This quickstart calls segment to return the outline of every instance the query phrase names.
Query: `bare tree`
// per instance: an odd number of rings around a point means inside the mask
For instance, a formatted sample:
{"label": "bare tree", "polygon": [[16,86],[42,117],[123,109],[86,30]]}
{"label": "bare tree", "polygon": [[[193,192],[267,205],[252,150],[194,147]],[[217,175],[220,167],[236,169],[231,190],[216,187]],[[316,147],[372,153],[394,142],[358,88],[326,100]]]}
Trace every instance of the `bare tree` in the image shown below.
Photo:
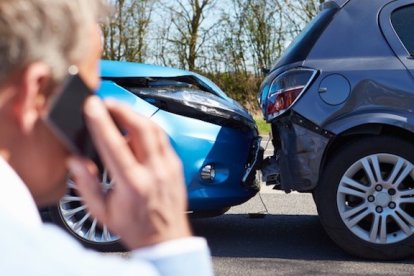
{"label": "bare tree", "polygon": [[244,13],[243,6],[233,4],[231,8],[223,12],[220,22],[221,23],[216,30],[213,40],[214,47],[210,52],[213,57],[213,61],[215,64],[219,64],[216,71],[221,71],[246,74],[248,70],[248,49],[245,34],[245,20],[243,16]]}
{"label": "bare tree", "polygon": [[245,9],[246,27],[246,35],[249,41],[252,52],[252,56],[255,61],[256,68],[266,68],[270,67],[275,58],[280,55],[280,53],[283,47],[280,43],[278,34],[280,34],[283,23],[280,17],[281,12],[278,5],[272,1],[262,0],[249,0],[244,3],[248,7]]}
{"label": "bare tree", "polygon": [[114,5],[114,15],[111,21],[103,26],[104,46],[104,58],[115,60],[124,60],[142,62],[149,62],[196,71],[206,74],[234,98],[239,100],[252,110],[256,109],[255,98],[259,85],[263,77],[260,71],[262,67],[269,68],[280,55],[288,44],[318,12],[319,5],[326,0],[177,0],[173,1],[161,0],[109,0]]}
{"label": "bare tree", "polygon": [[106,24],[102,27],[104,40],[104,50],[103,57],[107,59],[116,60],[125,60],[141,62],[145,60],[147,53],[148,41],[146,40],[155,2],[157,0],[117,0],[113,3],[115,13],[108,24]]}
{"label": "bare tree", "polygon": [[305,25],[309,22],[317,15],[320,5],[324,3],[326,0],[283,0],[284,12],[284,17],[287,24],[288,35],[295,36],[302,30]]}
{"label": "bare tree", "polygon": [[[231,0],[231,5],[232,9],[227,10],[223,16],[222,34],[216,38],[216,51],[220,52],[227,63],[225,67],[229,68],[236,72],[253,70],[257,76],[260,75],[260,69],[269,67],[280,54],[285,44],[283,12],[281,10],[281,6],[277,1],[261,0]],[[221,43],[218,39],[222,39]]]}
{"label": "bare tree", "polygon": [[174,33],[170,34],[168,40],[172,45],[181,67],[191,70],[197,70],[197,59],[199,58],[206,43],[211,37],[212,31],[216,25],[215,23],[204,26],[208,13],[216,4],[218,0],[178,0],[171,4],[167,5],[167,9],[170,13],[171,18],[171,22],[174,27]]}

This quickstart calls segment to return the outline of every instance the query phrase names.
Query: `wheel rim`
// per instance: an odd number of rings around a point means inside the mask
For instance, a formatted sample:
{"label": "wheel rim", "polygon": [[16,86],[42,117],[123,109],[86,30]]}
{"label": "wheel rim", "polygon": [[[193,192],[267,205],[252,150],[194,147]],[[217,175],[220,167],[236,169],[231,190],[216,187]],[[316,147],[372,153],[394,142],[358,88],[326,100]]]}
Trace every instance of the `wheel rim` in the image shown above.
{"label": "wheel rim", "polygon": [[[117,236],[112,234],[105,225],[101,226],[99,225],[97,220],[93,218],[87,209],[86,205],[82,200],[82,198],[78,195],[76,183],[69,177],[67,183],[68,187],[68,191],[64,197],[59,201],[59,211],[64,222],[70,229],[75,234],[82,239],[90,243],[101,244],[113,243],[119,240]],[[105,169],[102,175],[102,180],[101,182],[103,190],[106,192],[113,187],[113,183]]]}
{"label": "wheel rim", "polygon": [[360,238],[371,243],[380,244],[389,244],[401,241],[411,236],[414,232],[414,164],[399,156],[391,154],[374,154],[363,158],[352,164],[343,176],[340,182],[337,193],[337,202],[340,215],[347,228]]}

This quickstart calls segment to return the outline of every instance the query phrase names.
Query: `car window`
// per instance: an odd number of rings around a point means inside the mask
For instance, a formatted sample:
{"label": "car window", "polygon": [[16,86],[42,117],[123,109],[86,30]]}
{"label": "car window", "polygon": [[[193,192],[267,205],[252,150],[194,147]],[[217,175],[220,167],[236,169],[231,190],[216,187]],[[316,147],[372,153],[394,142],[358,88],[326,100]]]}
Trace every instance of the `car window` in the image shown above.
{"label": "car window", "polygon": [[398,9],[392,13],[391,17],[391,21],[394,28],[397,34],[407,50],[411,55],[414,55],[414,5],[409,5],[411,6],[406,6]]}

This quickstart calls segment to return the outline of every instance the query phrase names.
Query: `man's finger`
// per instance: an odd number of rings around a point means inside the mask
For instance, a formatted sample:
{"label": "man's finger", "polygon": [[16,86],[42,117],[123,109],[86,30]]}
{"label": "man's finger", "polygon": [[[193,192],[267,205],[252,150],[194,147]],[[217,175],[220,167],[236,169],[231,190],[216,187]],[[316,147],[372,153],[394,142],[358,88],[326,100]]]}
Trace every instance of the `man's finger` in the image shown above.
{"label": "man's finger", "polygon": [[[111,117],[101,100],[94,95],[86,100],[84,108],[87,124],[95,144],[106,167],[114,179],[122,180],[129,168],[137,166],[136,160],[131,151],[128,144],[117,128]],[[119,181],[120,183],[124,183],[126,181]]]}
{"label": "man's finger", "polygon": [[91,167],[90,161],[81,159],[76,157],[71,157],[68,161],[68,166],[74,178],[76,184],[81,197],[82,197],[92,215],[96,218],[102,223],[105,223],[106,217],[105,195],[104,194],[101,185],[96,176],[96,166],[94,170]]}

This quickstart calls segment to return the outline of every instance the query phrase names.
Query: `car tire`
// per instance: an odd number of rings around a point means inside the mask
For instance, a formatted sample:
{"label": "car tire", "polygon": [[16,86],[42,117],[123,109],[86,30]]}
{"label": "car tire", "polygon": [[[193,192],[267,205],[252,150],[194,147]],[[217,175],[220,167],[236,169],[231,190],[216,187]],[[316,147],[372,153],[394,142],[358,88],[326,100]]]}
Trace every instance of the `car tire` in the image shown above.
{"label": "car tire", "polygon": [[322,225],[333,241],[350,254],[360,257],[381,260],[397,260],[414,254],[414,145],[405,140],[399,138],[386,136],[375,136],[362,138],[348,143],[331,155],[332,157],[327,163],[315,192],[315,200]]}
{"label": "car tire", "polygon": [[[70,178],[67,179],[68,190],[67,192],[56,206],[49,207],[48,210],[51,221],[62,228],[86,247],[92,249],[103,252],[118,252],[126,250],[121,243],[119,238],[111,233],[106,226],[100,226],[96,219],[92,218],[87,210],[86,206],[80,197],[77,192],[76,183]],[[108,187],[112,185],[105,171],[102,173],[102,185]]]}

